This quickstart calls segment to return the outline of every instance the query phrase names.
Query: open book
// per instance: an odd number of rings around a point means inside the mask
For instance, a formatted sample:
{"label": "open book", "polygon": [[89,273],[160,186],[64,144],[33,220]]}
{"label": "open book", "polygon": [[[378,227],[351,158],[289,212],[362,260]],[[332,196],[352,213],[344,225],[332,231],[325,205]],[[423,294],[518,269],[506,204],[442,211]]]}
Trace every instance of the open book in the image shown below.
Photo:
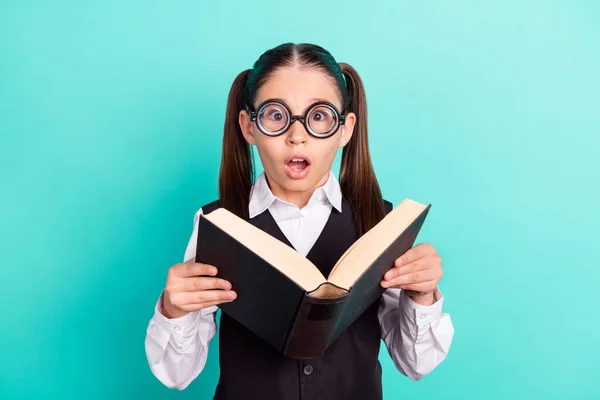
{"label": "open book", "polygon": [[219,277],[230,281],[238,296],[233,302],[221,304],[221,309],[288,357],[304,359],[322,355],[326,348],[386,290],[379,285],[384,275],[393,265],[394,261],[412,247],[431,206],[406,199],[399,204],[376,225],[350,246],[337,262],[328,277],[324,277],[315,265],[291,247],[222,207],[199,218],[196,262],[217,266]]}

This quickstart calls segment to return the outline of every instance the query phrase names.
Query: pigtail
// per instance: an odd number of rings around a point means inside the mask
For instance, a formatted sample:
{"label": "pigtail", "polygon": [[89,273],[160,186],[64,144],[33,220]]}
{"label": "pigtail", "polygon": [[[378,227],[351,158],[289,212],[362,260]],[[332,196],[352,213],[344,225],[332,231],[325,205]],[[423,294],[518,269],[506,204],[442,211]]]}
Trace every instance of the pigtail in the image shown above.
{"label": "pigtail", "polygon": [[254,172],[250,146],[243,136],[238,120],[240,111],[245,108],[246,96],[246,84],[250,70],[245,70],[236,77],[229,92],[224,129],[222,148],[222,155],[219,178],[219,194],[220,206],[225,208],[242,218],[248,218],[248,207]]}
{"label": "pigtail", "polygon": [[347,63],[339,63],[340,67],[346,81],[350,99],[348,110],[356,115],[356,121],[353,136],[349,142],[344,148],[342,154],[340,174],[340,183],[343,194],[352,207],[356,226],[360,235],[364,234],[380,221],[385,215],[385,208],[380,188],[374,172],[368,142],[367,115],[367,104],[363,84],[356,70]]}

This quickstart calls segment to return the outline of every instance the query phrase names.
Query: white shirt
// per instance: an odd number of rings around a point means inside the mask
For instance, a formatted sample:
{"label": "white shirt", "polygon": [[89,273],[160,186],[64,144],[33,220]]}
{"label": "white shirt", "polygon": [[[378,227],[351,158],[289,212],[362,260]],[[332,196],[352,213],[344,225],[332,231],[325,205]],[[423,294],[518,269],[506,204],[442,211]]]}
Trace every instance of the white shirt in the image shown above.
{"label": "white shirt", "polygon": [[[443,297],[438,288],[434,293],[435,303],[429,306],[423,306],[416,303],[400,289],[389,288],[384,291],[378,313],[384,343],[398,370],[413,380],[418,380],[430,372],[446,358],[453,338],[454,330],[449,314],[442,312]],[[165,385],[171,388],[184,389],[200,374],[206,363],[210,343],[216,332],[215,314],[219,307],[215,306],[190,313],[180,318],[168,319],[161,313],[162,293],[156,304],[154,314],[149,323],[145,343],[146,354],[153,374]],[[315,190],[307,205],[301,209],[295,205],[284,201],[273,195],[263,173],[257,178],[250,195],[249,214],[250,218],[268,210],[290,242],[298,252],[305,256],[316,241],[329,217],[332,207],[342,212],[342,197],[339,182],[331,170],[329,179],[323,186]],[[203,209],[198,209],[194,217],[193,231],[184,254],[184,261],[195,257],[198,222]]]}

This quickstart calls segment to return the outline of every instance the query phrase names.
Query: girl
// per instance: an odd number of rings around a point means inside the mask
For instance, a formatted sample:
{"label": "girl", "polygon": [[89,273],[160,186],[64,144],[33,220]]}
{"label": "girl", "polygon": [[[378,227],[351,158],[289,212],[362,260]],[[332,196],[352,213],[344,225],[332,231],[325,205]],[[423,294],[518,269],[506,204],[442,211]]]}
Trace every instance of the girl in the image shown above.
{"label": "girl", "polygon": [[[329,52],[315,45],[287,43],[265,52],[254,65],[236,78],[229,94],[224,131],[222,161],[219,179],[219,199],[200,208],[194,218],[194,228],[184,256],[185,263],[176,264],[169,269],[165,288],[158,301],[147,331],[145,346],[150,367],[155,376],[168,387],[185,389],[205,367],[210,342],[216,332],[215,315],[218,304],[237,300],[229,282],[216,277],[218,266],[194,263],[198,217],[219,207],[224,207],[293,247],[307,257],[327,276],[335,261],[359,237],[375,225],[393,206],[382,197],[370,158],[367,133],[367,109],[362,80],[349,64],[338,64]],[[442,274],[441,260],[433,246],[420,243],[399,258],[380,284],[386,289],[380,300],[367,310],[317,359],[301,361],[284,357],[226,314],[221,313],[219,344],[220,376],[214,399],[382,399],[381,370],[378,360],[381,338],[399,371],[416,381],[434,369],[447,355],[454,332],[449,315],[442,313],[443,298],[437,286]],[[250,145],[257,147],[265,171],[254,182]],[[339,183],[331,168],[338,148],[343,148]]]}

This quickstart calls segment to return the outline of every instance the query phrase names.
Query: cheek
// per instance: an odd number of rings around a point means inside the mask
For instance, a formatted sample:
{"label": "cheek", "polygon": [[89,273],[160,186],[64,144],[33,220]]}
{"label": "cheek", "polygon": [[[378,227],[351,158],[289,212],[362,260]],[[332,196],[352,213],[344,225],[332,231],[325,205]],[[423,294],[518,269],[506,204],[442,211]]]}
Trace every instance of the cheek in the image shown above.
{"label": "cheek", "polygon": [[336,139],[330,143],[321,147],[321,151],[319,153],[319,158],[330,161],[333,161],[337,153],[339,146],[339,140]]}
{"label": "cheek", "polygon": [[280,137],[273,138],[267,137],[264,135],[256,140],[256,146],[262,162],[268,164],[277,163],[282,156],[282,145],[279,141]]}

